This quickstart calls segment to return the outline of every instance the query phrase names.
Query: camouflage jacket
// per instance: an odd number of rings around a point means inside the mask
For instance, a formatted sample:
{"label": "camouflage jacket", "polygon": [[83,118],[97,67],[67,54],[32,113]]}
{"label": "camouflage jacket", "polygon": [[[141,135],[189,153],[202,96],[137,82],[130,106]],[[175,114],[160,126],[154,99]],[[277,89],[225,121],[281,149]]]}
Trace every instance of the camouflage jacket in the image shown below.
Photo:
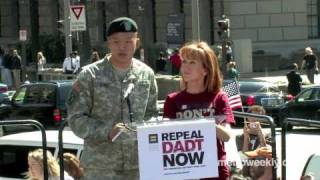
{"label": "camouflage jacket", "polygon": [[132,105],[133,117],[133,122],[141,122],[149,119],[153,116],[157,116],[157,109],[156,104],[158,93],[156,81],[152,69],[138,60],[134,59],[132,64],[123,81],[115,74],[112,65],[106,57],[105,59],[98,61],[83,68],[73,85],[72,92],[69,97],[67,104],[68,110],[68,115],[67,119],[70,127],[76,135],[84,139],[84,148],[81,159],[82,164],[85,168],[122,170],[131,169],[137,169],[137,148],[136,133],[131,131],[126,131],[120,135],[116,141],[112,142],[107,138],[110,131],[115,124],[121,122],[129,122],[128,117],[128,107],[126,101],[123,100],[123,95],[130,83],[134,83],[134,87],[129,97]]}

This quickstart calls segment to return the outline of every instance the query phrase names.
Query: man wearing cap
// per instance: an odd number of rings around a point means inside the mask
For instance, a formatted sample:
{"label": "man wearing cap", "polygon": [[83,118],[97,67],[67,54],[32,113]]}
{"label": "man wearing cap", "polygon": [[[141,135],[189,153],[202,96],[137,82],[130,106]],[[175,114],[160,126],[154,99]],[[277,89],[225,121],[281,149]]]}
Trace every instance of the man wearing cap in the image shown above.
{"label": "man wearing cap", "polygon": [[[81,162],[84,167],[85,174],[83,179],[91,179],[102,180],[115,179],[119,180],[126,179],[135,180],[139,179],[137,147],[136,133],[133,129],[135,124],[149,119],[153,116],[157,116],[156,100],[158,92],[153,70],[142,62],[134,58],[133,55],[137,47],[138,40],[138,28],[135,21],[126,17],[122,17],[113,20],[109,24],[107,32],[107,45],[111,53],[103,59],[84,67],[74,83],[72,91],[67,103],[68,107],[68,115],[67,120],[72,131],[78,136],[84,139],[84,149],[81,158]],[[129,117],[129,109],[133,113]]]}
{"label": "man wearing cap", "polygon": [[74,53],[70,53],[70,56],[65,58],[63,64],[63,68],[62,68],[64,73],[67,74],[76,74],[76,73],[80,67],[80,63],[77,63],[76,56],[77,55],[73,52]]}

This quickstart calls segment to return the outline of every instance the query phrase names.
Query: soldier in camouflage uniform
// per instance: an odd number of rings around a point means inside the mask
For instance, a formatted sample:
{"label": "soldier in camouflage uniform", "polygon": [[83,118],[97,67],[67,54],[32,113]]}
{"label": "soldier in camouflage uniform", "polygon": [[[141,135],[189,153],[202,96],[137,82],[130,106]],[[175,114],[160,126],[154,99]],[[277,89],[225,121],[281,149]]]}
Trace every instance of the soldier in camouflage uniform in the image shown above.
{"label": "soldier in camouflage uniform", "polygon": [[[137,29],[137,25],[132,19],[123,17],[112,21],[109,25],[107,33],[108,39],[107,44],[111,54],[103,59],[87,66],[81,71],[73,85],[73,89],[68,101],[68,118],[69,126],[76,135],[84,139],[84,149],[81,158],[81,162],[84,167],[85,173],[84,179],[107,180],[134,180],[139,179],[137,145],[136,132],[125,128],[124,124],[130,123],[128,108],[124,95],[128,88],[133,84],[134,86],[128,98],[130,99],[133,113],[133,122],[138,123],[157,115],[156,101],[158,92],[153,70],[142,62],[132,57],[136,49],[138,40]],[[121,130],[123,131],[115,141],[110,140]]]}

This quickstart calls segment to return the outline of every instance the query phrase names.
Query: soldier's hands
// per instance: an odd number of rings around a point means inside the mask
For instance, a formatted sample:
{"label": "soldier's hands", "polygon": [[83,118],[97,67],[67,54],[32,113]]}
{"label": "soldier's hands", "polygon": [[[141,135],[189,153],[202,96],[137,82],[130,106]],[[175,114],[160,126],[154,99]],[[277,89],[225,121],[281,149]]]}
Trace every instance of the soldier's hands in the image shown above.
{"label": "soldier's hands", "polygon": [[112,142],[116,140],[115,139],[125,130],[125,125],[122,123],[119,123],[115,124],[111,130],[108,135],[108,139],[112,141]]}

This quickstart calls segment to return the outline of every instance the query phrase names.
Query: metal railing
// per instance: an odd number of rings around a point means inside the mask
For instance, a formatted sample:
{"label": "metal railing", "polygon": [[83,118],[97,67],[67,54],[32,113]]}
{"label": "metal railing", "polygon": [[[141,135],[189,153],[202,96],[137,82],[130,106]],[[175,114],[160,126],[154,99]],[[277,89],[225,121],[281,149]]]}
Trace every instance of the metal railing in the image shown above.
{"label": "metal railing", "polygon": [[[256,118],[258,121],[269,125],[271,132],[271,138],[272,156],[272,162],[277,162],[276,159],[277,159],[276,152],[276,137],[275,130],[276,126],[272,117],[264,115],[260,115],[251,113],[247,113],[243,112],[233,111],[235,117],[247,118],[249,117]],[[272,175],[274,180],[277,179],[277,166],[275,165],[273,165]]]}
{"label": "metal railing", "polygon": [[294,118],[286,118],[283,123],[282,126],[281,138],[282,144],[281,143],[282,153],[282,161],[281,165],[282,175],[282,180],[286,180],[286,165],[282,162],[286,162],[286,134],[288,130],[288,126],[291,125],[295,126],[314,127],[320,128],[320,121],[310,120],[306,119]]}
{"label": "metal railing", "polygon": [[[272,117],[264,115],[260,115],[256,114],[248,113],[234,111],[233,114],[234,112],[235,117],[239,117],[246,118],[250,117],[255,118],[260,122],[267,124],[268,124],[271,130],[271,137],[272,157],[272,161],[276,163],[276,148],[275,129],[275,125]],[[42,134],[43,149],[45,153],[44,154],[44,159],[47,159],[46,148],[47,150],[45,130],[41,123],[37,121],[31,120],[20,120],[18,121],[0,121],[0,125],[3,125],[7,123],[7,125],[11,125],[16,124],[20,125],[23,124],[34,124],[41,130]],[[64,171],[63,150],[63,131],[67,123],[66,121],[62,121],[59,128],[58,137],[59,154],[58,155],[59,159],[60,171],[60,180],[64,180]],[[277,179],[277,166],[273,166],[273,179]],[[48,176],[48,173],[47,168],[45,168],[44,172],[44,176],[46,180]],[[44,161],[44,167],[47,167],[47,161]],[[320,124],[319,122],[319,126],[320,128]]]}
{"label": "metal railing", "polygon": [[58,153],[60,169],[60,180],[64,180],[64,160],[63,153],[64,155],[63,150],[64,150],[63,147],[63,131],[67,123],[67,121],[63,120],[65,121],[61,121],[58,134],[58,139],[59,153]]}
{"label": "metal railing", "polygon": [[75,79],[77,75],[73,74],[65,74],[61,72],[52,72],[44,71],[40,71],[36,73],[38,74],[36,75],[41,76],[42,80],[48,81],[49,80],[60,80],[71,79]]}
{"label": "metal railing", "polygon": [[47,180],[48,180],[48,168],[47,163],[48,165],[47,158],[47,145],[46,134],[44,126],[39,122],[35,120],[7,120],[3,121],[0,121],[0,126],[10,126],[19,125],[30,126],[34,126],[38,128],[41,132],[42,137],[42,141],[43,159],[44,159],[43,161],[44,179]]}

